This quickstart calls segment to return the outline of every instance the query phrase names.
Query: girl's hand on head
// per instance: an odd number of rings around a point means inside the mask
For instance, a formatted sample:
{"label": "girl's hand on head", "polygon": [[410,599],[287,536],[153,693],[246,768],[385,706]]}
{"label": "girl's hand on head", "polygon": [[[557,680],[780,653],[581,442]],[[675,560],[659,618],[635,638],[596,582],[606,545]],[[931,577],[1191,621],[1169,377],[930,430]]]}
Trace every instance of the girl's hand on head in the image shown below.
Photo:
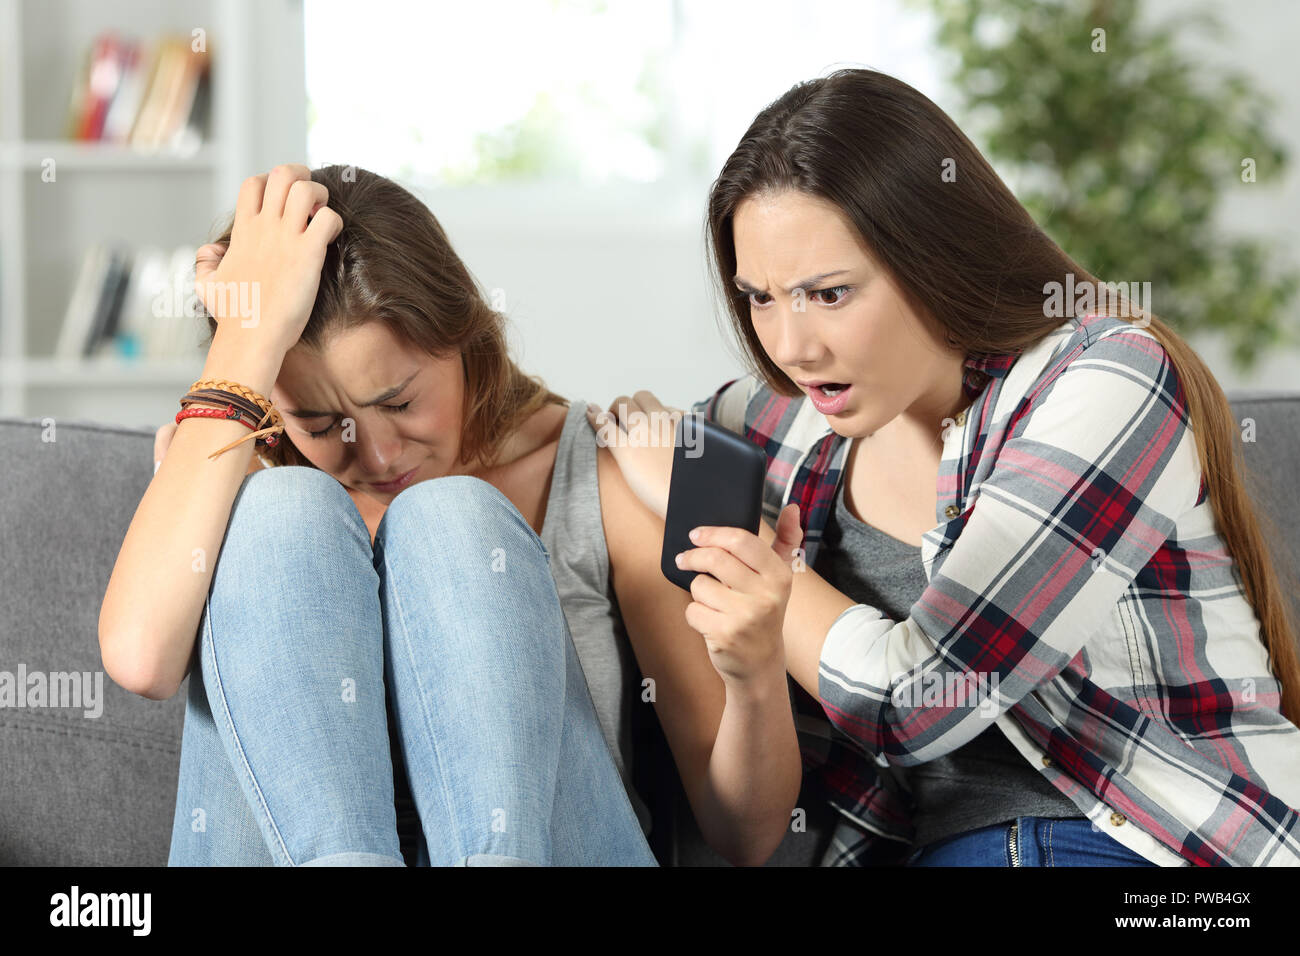
{"label": "girl's hand on head", "polygon": [[270,173],[247,178],[241,186],[229,243],[205,244],[196,257],[196,294],[218,322],[218,329],[254,330],[272,346],[287,351],[299,338],[315,303],[326,247],[342,232],[342,219],[326,205],[329,199],[327,187],[312,180],[310,170],[302,164],[276,166]]}
{"label": "girl's hand on head", "polygon": [[666,515],[677,423],[683,415],[682,410],[665,406],[650,391],[642,390],[631,396],[618,396],[606,411],[600,411],[597,406],[588,405],[587,417],[596,430],[598,444],[608,448],[632,491],[643,504],[663,520]]}
{"label": "girl's hand on head", "polygon": [[677,563],[680,568],[702,572],[693,579],[691,587],[692,603],[686,607],[686,622],[704,636],[713,666],[728,685],[760,678],[774,668],[785,671],[783,621],[792,586],[792,556],[802,539],[797,505],[788,505],[778,518],[775,540],[769,546],[759,536],[738,528],[706,526],[693,530],[691,537],[697,546],[682,553]]}

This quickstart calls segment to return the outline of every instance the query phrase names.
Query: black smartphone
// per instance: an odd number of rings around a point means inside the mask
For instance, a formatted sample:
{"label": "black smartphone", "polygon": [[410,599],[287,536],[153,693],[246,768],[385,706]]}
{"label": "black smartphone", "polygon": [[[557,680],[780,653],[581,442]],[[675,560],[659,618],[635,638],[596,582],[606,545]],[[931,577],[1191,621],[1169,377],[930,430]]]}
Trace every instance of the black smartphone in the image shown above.
{"label": "black smartphone", "polygon": [[697,546],[688,538],[691,530],[701,525],[737,527],[757,534],[760,525],[766,458],[762,449],[747,439],[697,413],[684,413],[677,426],[660,568],[667,579],[687,591],[698,572],[678,568],[674,560],[678,553]]}

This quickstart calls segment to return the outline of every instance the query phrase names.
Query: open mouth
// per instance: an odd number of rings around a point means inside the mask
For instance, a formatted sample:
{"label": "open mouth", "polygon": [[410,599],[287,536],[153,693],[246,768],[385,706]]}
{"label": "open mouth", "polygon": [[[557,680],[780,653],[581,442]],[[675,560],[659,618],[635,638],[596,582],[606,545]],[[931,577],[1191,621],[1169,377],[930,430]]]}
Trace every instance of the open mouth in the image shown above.
{"label": "open mouth", "polygon": [[810,399],[816,408],[824,414],[831,415],[838,414],[844,411],[847,406],[852,389],[852,383],[831,382],[830,381],[802,383],[807,390]]}

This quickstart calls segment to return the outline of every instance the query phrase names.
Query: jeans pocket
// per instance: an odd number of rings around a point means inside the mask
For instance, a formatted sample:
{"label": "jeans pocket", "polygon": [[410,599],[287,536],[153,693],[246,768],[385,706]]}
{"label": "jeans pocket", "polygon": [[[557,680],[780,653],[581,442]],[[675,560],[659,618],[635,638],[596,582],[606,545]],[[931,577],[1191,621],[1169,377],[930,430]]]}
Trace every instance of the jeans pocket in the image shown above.
{"label": "jeans pocket", "polygon": [[1089,820],[1084,818],[1043,821],[1047,828],[1046,845],[1043,849],[1045,866],[1153,866],[1157,865],[1124,846]]}

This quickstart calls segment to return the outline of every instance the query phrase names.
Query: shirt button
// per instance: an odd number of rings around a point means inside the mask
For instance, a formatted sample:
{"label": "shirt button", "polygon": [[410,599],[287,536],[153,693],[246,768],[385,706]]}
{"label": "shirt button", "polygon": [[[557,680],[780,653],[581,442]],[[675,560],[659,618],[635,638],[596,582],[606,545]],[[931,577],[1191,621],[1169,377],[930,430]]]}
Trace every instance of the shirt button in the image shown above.
{"label": "shirt button", "polygon": [[949,505],[945,507],[944,512],[945,516],[950,519],[957,517],[961,513],[959,507],[955,505]]}
{"label": "shirt button", "polygon": [[1124,814],[1117,812],[1112,812],[1110,819],[1111,824],[1115,826],[1123,825],[1126,821],[1126,818]]}
{"label": "shirt button", "polygon": [[1043,766],[1052,766],[1052,760],[1050,756],[1044,755],[1042,758],[1042,762]]}
{"label": "shirt button", "polygon": [[960,426],[965,424],[966,418],[966,411],[964,410],[958,413],[955,417],[955,423]]}

